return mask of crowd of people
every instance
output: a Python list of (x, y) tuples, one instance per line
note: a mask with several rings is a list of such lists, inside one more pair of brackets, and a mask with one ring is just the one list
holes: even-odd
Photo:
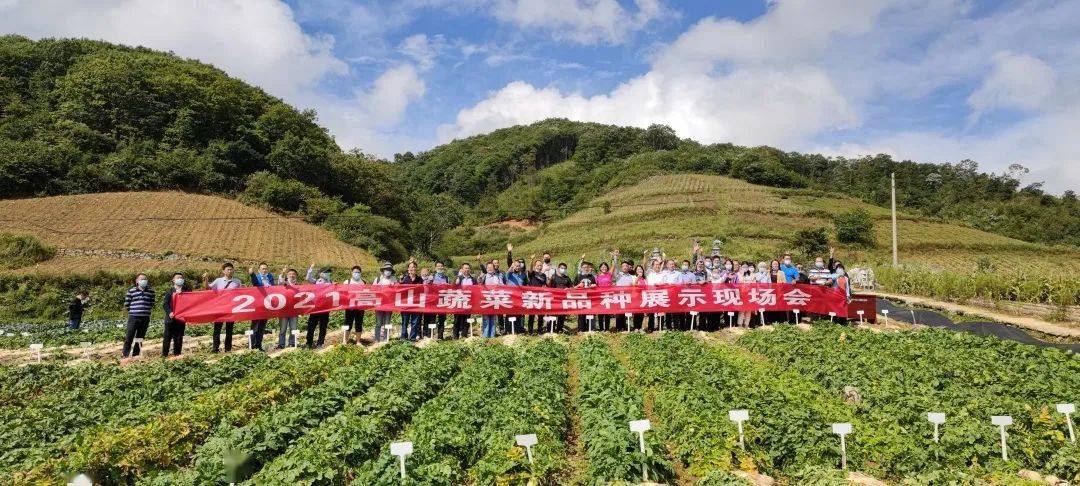
[[(595, 265), (582, 255), (573, 269), (564, 262), (554, 262), (549, 251), (530, 261), (514, 257), (512, 244), (506, 244), (506, 271), (501, 269), (501, 259), (484, 260), (477, 254), (475, 272), (472, 263), (463, 263), (454, 271), (449, 271), (444, 263), (436, 261), (431, 267), (423, 267), (413, 258), (399, 276), (390, 262), (384, 262), (369, 282), (358, 264), (341, 283), (370, 285), (449, 284), (462, 286), (479, 285), (499, 285), (559, 288), (636, 287), (717, 283), (798, 283), (836, 287), (850, 297), (850, 285), (844, 267), (830, 248), (828, 259), (816, 257), (809, 268), (794, 262), (790, 252), (770, 261), (743, 261), (722, 256), (717, 243), (708, 256), (696, 242), (688, 258), (678, 261), (657, 250), (643, 252), (640, 264), (616, 251), (610, 252), (610, 260)], [(481, 315), (480, 335), (489, 339), (501, 334), (565, 333), (579, 330), (651, 332), (660, 328), (710, 331), (729, 326), (750, 327), (754, 313), (743, 310), (737, 317), (718, 312), (695, 315), (677, 313), (664, 316), (652, 314), (599, 314), (595, 316), (554, 316), (545, 322), (542, 316)], [(139, 274), (123, 300), (128, 316), (122, 357), (138, 356), (157, 298), (146, 274)], [(420, 340), (433, 323), (437, 337), (444, 340), (446, 324), (450, 321), (450, 337), (457, 339), (471, 336), (473, 318), (465, 314), (448, 314), (399, 312), (400, 339)], [(248, 269), (248, 286), (299, 285), (334, 285), (333, 270), (309, 265), (302, 282), (296, 269), (285, 267), (275, 276), (264, 262)], [(164, 312), (163, 356), (180, 355), (186, 324), (173, 316), (172, 301), (175, 294), (192, 290), (182, 273), (176, 273), (161, 300)], [(232, 263), (224, 263), (215, 279), (203, 272), (199, 288), (208, 290), (235, 289), (244, 285)], [(315, 348), (324, 346), (330, 312), (307, 314), (305, 346)], [(278, 317), (277, 348), (297, 346), (296, 337), (300, 316)], [(211, 352), (231, 351), (235, 322), (214, 322)], [(344, 311), (345, 340), (351, 332), (358, 341), (363, 331), (365, 310), (351, 309)], [(394, 312), (374, 311), (373, 341), (388, 340)], [(267, 320), (252, 320), (250, 348), (264, 350)], [(85, 292), (78, 294), (70, 304), (71, 326), (76, 327), (87, 301)], [(759, 316), (762, 323), (788, 320), (787, 313), (779, 310)], [(574, 329), (567, 325), (568, 319), (577, 320)]]

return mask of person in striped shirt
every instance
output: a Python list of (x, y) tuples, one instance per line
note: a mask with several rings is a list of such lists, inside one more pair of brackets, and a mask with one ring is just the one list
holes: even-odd
[(150, 288), (147, 275), (141, 273), (136, 276), (135, 285), (126, 292), (123, 305), (128, 314), (125, 338), (122, 350), (122, 358), (141, 355), (141, 345), (135, 344), (134, 339), (144, 339), (148, 327), (155, 300), (154, 290)]

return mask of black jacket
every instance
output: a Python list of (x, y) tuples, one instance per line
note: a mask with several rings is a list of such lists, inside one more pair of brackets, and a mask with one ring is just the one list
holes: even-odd
[(552, 277), (548, 285), (553, 288), (570, 288), (574, 286), (574, 283), (570, 276), (565, 275), (561, 275), (557, 272)]
[(170, 315), (173, 311), (173, 297), (175, 293), (175, 287), (170, 287), (163, 295), (162, 305), (164, 312), (164, 322), (168, 324), (175, 322), (183, 322), (178, 319), (173, 319)]
[(84, 305), (82, 300), (75, 296), (70, 303), (68, 309), (69, 315), (69, 319), (74, 320), (81, 320), (83, 315), (84, 309)]
[(406, 273), (400, 278), (399, 283), (402, 284), (423, 284), (423, 278), (417, 273), (415, 277), (412, 278)]
[(542, 272), (535, 272), (530, 270), (528, 273), (527, 284), (529, 286), (543, 287), (547, 286), (547, 275)]

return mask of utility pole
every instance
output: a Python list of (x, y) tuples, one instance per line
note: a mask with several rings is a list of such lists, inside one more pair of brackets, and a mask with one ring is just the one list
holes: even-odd
[(895, 172), (891, 173), (891, 215), (892, 237), (892, 267), (898, 267), (898, 238), (897, 225), (896, 202), (896, 195)]

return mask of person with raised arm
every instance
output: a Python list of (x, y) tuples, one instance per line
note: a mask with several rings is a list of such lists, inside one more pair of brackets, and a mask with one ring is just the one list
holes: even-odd
[[(574, 282), (574, 288), (585, 289), (597, 287), (597, 279), (594, 270), (593, 264), (584, 260), (585, 255), (582, 255), (578, 265), (579, 271), (575, 277)], [(580, 332), (589, 329), (588, 320), (584, 314), (577, 315), (577, 331)]]
[[(240, 279), (234, 276), (234, 267), (232, 263), (226, 262), (221, 267), (221, 275), (212, 281), (209, 281), (209, 275), (206, 271), (202, 275), (202, 282), (204, 289), (211, 290), (220, 290), (235, 289), (241, 287), (242, 283)], [(220, 338), (223, 330), (225, 335), (224, 344), (225, 353), (232, 351), (232, 337), (234, 329), (234, 322), (213, 322), (212, 353), (219, 353), (222, 344)]]
[[(528, 273), (527, 285), (533, 287), (548, 287), (548, 274), (544, 272), (544, 265), (542, 261), (531, 256), (532, 262), (532, 268)], [(531, 314), (527, 316), (527, 331), (530, 335), (534, 333), (534, 322), (536, 326), (535, 329), (536, 334), (543, 334), (542, 315)]]
[[(252, 287), (268, 287), (276, 284), (275, 276), (269, 272), (267, 263), (263, 262), (258, 265), (256, 273), (255, 268), (249, 267), (248, 271)], [(267, 319), (252, 320), (251, 326), (252, 336), (252, 348), (263, 352), (263, 338), (267, 322)]]
[[(329, 322), (330, 312), (322, 312), (312, 313), (308, 315), (306, 335), (307, 340), (306, 344), (309, 349), (316, 348), (321, 348), (324, 344), (327, 329)], [(311, 263), (305, 275), (305, 279), (309, 284), (318, 285), (331, 285), (334, 283), (332, 279), (332, 269), (328, 267), (322, 268), (316, 277), (315, 270), (316, 268), (315, 263)], [(317, 340), (314, 339), (316, 326), (319, 330)]]
[[(505, 275), (505, 279), (506, 285), (515, 286), (525, 286), (528, 281), (528, 273), (525, 267), (525, 263), (523, 259), (514, 260), (512, 255), (513, 245), (508, 242), (506, 247), (507, 249), (507, 257), (508, 271)], [(507, 316), (503, 334), (511, 334), (519, 332), (523, 329), (525, 315)], [(515, 322), (510, 322), (508, 317), (515, 317)], [(514, 328), (512, 331), (510, 327)]]

